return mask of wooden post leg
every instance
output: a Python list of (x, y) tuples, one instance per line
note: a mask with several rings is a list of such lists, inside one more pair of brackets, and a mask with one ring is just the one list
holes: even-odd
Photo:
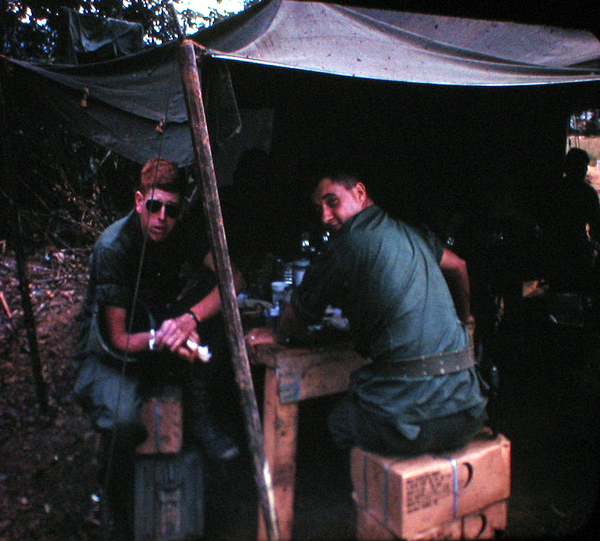
[[(298, 417), (298, 403), (281, 404), (278, 395), (278, 384), (275, 369), (267, 368), (265, 378), (264, 411), (263, 426), (266, 457), (273, 476), (273, 484), (274, 496), (280, 532), (280, 540), (285, 541), (290, 541), (292, 537), (295, 482), (296, 472), (296, 460)], [(267, 540), (264, 518), (260, 512), (258, 539), (262, 541)]]

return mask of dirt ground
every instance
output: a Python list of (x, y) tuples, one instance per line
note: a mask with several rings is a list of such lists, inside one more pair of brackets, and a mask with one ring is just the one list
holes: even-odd
[[(99, 541), (97, 464), (94, 457), (95, 433), (71, 395), (74, 375), (70, 362), (75, 336), (75, 325), (86, 282), (86, 254), (50, 250), (28, 258), (28, 267), (44, 381), (47, 386), (48, 412), (41, 411), (32, 372), (30, 349), (24, 325), (14, 257), (8, 251), (0, 257), (0, 284), (5, 303), (0, 309), (0, 541)], [(594, 521), (598, 492), (598, 418), (600, 390), (600, 347), (596, 336), (580, 329), (561, 329), (548, 325), (538, 304), (517, 306), (506, 321), (500, 348), (501, 395), (489, 410), (493, 425), (510, 439), (513, 447), (512, 482), (507, 538), (561, 538), (580, 539), (599, 532)], [(321, 399), (301, 404), (296, 507), (295, 539), (353, 539), (354, 513), (346, 459), (331, 446), (325, 429), (325, 413), (334, 399)], [(245, 453), (232, 464), (212, 464), (207, 467), (206, 537), (212, 539), (254, 539), (256, 528), (256, 502), (250, 458)]]

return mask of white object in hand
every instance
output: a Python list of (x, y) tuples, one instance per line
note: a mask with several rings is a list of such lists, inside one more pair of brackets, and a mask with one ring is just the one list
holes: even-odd
[(196, 351), (200, 360), (204, 362), (208, 362), (211, 358), (211, 354), (208, 346), (203, 346), (198, 344), (189, 338), (186, 343), (187, 347), (191, 350)]

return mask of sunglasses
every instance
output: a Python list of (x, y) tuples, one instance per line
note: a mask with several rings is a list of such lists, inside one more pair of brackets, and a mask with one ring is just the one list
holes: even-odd
[(148, 199), (145, 204), (146, 209), (152, 214), (160, 212), (163, 206), (165, 207), (165, 212), (168, 217), (173, 219), (179, 217), (181, 211), (181, 207), (182, 206), (168, 203), (164, 203), (161, 201), (153, 199)]

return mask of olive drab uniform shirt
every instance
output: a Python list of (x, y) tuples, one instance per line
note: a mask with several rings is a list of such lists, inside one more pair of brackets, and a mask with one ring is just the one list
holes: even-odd
[(298, 314), (309, 320), (320, 320), (325, 307), (330, 304), (341, 308), (348, 319), (355, 346), (360, 354), (373, 360), (374, 364), (360, 368), (352, 374), (351, 390), (365, 409), (391, 419), (405, 436), (411, 439), (417, 436), (419, 429), (417, 423), (468, 410), (476, 418), (484, 415), (486, 401), (481, 393), (479, 379), (474, 368), (447, 375), (415, 377), (378, 374), (375, 366), (382, 361), (399, 361), (413, 357), (460, 350), (470, 345), (470, 334), (457, 316), (453, 301), (439, 265), (443, 250), (441, 245), (432, 233), (424, 233), (402, 222), (392, 218), (376, 205), (371, 205), (348, 221), (328, 245), (325, 252), (310, 266), (292, 300)]
[[(73, 362), (78, 371), (74, 387), (77, 399), (99, 429), (114, 428), (117, 408), (124, 411), (125, 405), (139, 400), (139, 383), (156, 377), (166, 379), (167, 367), (179, 370), (190, 363), (184, 363), (175, 355), (163, 352), (160, 357), (144, 352), (125, 358), (127, 370), (122, 369), (114, 349), (103, 347), (109, 341), (102, 337), (102, 326), (99, 315), (103, 306), (115, 306), (127, 309), (129, 325), (134, 297), (136, 301), (131, 332), (143, 331), (159, 327), (162, 320), (179, 315), (202, 298), (216, 285), (216, 276), (201, 263), (209, 249), (204, 236), (195, 228), (179, 222), (165, 243), (147, 242), (145, 247), (138, 214), (134, 211), (107, 228), (95, 244), (90, 261), (90, 276), (82, 311), (78, 342)], [(192, 293), (185, 295), (186, 285)], [(174, 362), (167, 365), (166, 356)]]
[[(135, 309), (138, 314), (140, 330), (148, 330), (145, 311), (152, 313), (158, 327), (163, 319), (182, 314), (182, 310), (178, 305), (179, 297), (192, 276), (203, 285), (199, 298), (217, 284), (213, 274), (204, 270), (202, 262), (209, 248), (203, 235), (188, 235), (184, 224), (178, 224), (165, 243), (147, 242), (145, 248), (139, 218), (134, 210), (125, 217), (114, 223), (106, 229), (95, 244), (90, 261), (90, 276), (83, 308), (79, 340), (75, 358), (75, 363), (93, 353), (89, 345), (90, 323), (94, 309), (100, 306), (116, 306), (131, 310), (134, 295), (139, 302)], [(140, 270), (143, 249), (144, 260)]]

